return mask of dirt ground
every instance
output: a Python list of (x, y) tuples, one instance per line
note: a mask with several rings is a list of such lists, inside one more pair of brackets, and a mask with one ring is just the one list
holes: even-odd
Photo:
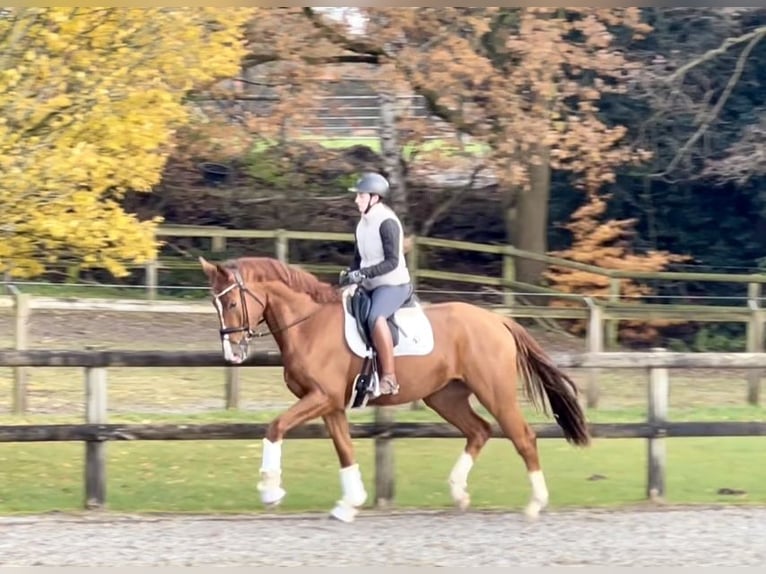
[[(97, 345), (112, 349), (156, 349), (158, 345), (168, 349), (219, 350), (218, 323), (211, 305), (211, 313), (202, 314), (86, 311), (35, 311), (31, 314), (29, 329), (29, 349), (81, 349), (88, 345)], [(533, 326), (529, 329), (548, 352), (583, 352), (586, 346), (582, 339), (548, 331)], [(12, 348), (15, 327), (13, 315), (6, 310), (0, 313), (0, 347)], [(273, 339), (267, 336), (263, 341), (276, 350)]]

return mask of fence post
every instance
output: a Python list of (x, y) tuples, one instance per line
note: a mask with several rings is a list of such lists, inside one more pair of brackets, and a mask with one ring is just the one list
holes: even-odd
[(226, 251), (226, 246), (227, 242), (225, 236), (217, 235), (211, 235), (211, 253), (220, 253)]
[[(761, 292), (761, 284), (757, 283), (748, 283), (748, 305), (751, 311), (750, 317), (747, 324), (747, 343), (746, 352), (755, 353), (763, 352), (764, 348), (764, 315), (759, 304), (759, 299)], [(752, 405), (759, 405), (761, 380), (762, 373), (760, 369), (748, 369), (746, 374), (747, 386), (747, 402)]]
[(510, 284), (515, 280), (515, 263), (511, 246), (505, 246), (502, 257), (503, 303), (504, 307), (510, 312), (514, 305), (515, 301), (513, 289)]
[(229, 410), (237, 409), (239, 407), (240, 393), (240, 376), (241, 372), (239, 367), (225, 367), (225, 395), (226, 409)]
[(283, 229), (277, 229), (275, 232), (275, 254), (277, 259), (282, 263), (289, 263), (289, 241), (287, 231)]
[(384, 508), (392, 502), (394, 497), (394, 467), (393, 442), (390, 436), (390, 425), (394, 422), (393, 411), (391, 407), (375, 407), (375, 423), (379, 428), (379, 434), (374, 438), (375, 460), (375, 501), (377, 507)]
[(156, 259), (152, 259), (145, 264), (145, 285), (147, 298), (150, 300), (155, 300), (156, 298), (158, 282), (158, 263)]
[[(606, 349), (612, 350), (617, 348), (618, 336), (618, 319), (609, 319), (605, 325), (605, 337)], [(609, 303), (613, 305), (619, 303), (620, 299), (620, 278), (614, 277), (609, 277)]]
[[(668, 368), (651, 367), (649, 373), (648, 396), (648, 422), (650, 427), (665, 424), (667, 420), (669, 392)], [(658, 438), (649, 438), (648, 443), (648, 470), (647, 493), (648, 498), (653, 501), (658, 501), (664, 498), (666, 491), (665, 477), (666, 471), (666, 447), (663, 430)], [(658, 347), (651, 350), (656, 353), (664, 353), (667, 349)]]
[[(98, 509), (103, 507), (106, 499), (106, 442), (101, 440), (86, 441), (85, 486), (85, 509)], [(85, 371), (86, 401), (86, 424), (105, 424), (107, 420), (107, 369), (102, 367), (86, 367)]]
[[(603, 334), (604, 330), (603, 323), (603, 309), (589, 297), (584, 297), (589, 309), (587, 336), (586, 344), (588, 353), (599, 353), (603, 352)], [(597, 408), (600, 394), (598, 380), (599, 375), (601, 371), (599, 368), (589, 368), (586, 392), (586, 400), (587, 408)]]
[[(14, 291), (15, 309), (15, 350), (27, 350), (28, 344), (28, 334), (30, 311), (30, 296), (17, 290)], [(22, 414), (26, 412), (27, 408), (27, 388), (29, 376), (29, 367), (14, 367), (14, 374), (13, 405), (12, 410), (14, 414)]]

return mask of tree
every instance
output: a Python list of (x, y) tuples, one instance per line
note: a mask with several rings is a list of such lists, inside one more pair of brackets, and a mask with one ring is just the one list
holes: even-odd
[(252, 10), (200, 8), (169, 9), (81, 8), (7, 8), (0, 20), (0, 167), (3, 177), (0, 183), (0, 231), (0, 270), (21, 277), (38, 275), (57, 262), (69, 259), (85, 267), (101, 267), (118, 276), (126, 274), (127, 263), (141, 263), (154, 256), (156, 248), (153, 231), (158, 219), (141, 221), (121, 208), (120, 201), (127, 190), (149, 192), (158, 181), (171, 146), (174, 130), (188, 122), (190, 112), (183, 99), (190, 90), (236, 74), (246, 50), (241, 27), (252, 17)]
[[(758, 83), (759, 64), (754, 56), (766, 33), (764, 8), (691, 7), (687, 8), (648, 8), (655, 32), (646, 44), (633, 46), (632, 53), (645, 64), (631, 71), (630, 94), (636, 102), (642, 102), (647, 106), (638, 130), (635, 144), (653, 152), (649, 175), (653, 180), (674, 183), (704, 179), (710, 175), (723, 176), (728, 173), (726, 156), (735, 156), (747, 147), (752, 132), (738, 133), (742, 127), (757, 122), (759, 112), (763, 112), (762, 97), (758, 87), (749, 90), (748, 82)], [(683, 49), (679, 49), (679, 42), (683, 42)]]
[[(346, 30), (306, 8), (307, 14), (328, 39), (349, 51), (393, 63), (400, 76), (428, 100), (432, 112), (450, 122), (457, 129), (486, 143), (490, 150), (487, 160), (503, 188), (507, 236), (518, 247), (541, 253), (547, 251), (547, 219), (551, 168), (576, 173), (583, 188), (593, 189), (613, 180), (615, 166), (645, 158), (622, 143), (625, 128), (606, 125), (599, 115), (598, 102), (604, 93), (623, 91), (622, 80), (632, 66), (616, 46), (616, 29), (638, 35), (648, 31), (637, 8), (617, 9), (576, 8), (568, 9), (536, 8), (511, 9), (491, 8), (364, 8), (369, 27), (363, 38), (351, 37)], [(540, 271), (539, 265), (523, 263), (518, 270), (519, 280), (535, 281)]]
[[(600, 221), (607, 207), (607, 198), (589, 192), (586, 202), (573, 213), (572, 221), (564, 227), (572, 233), (572, 244), (570, 248), (551, 253), (556, 256), (606, 269), (636, 271), (662, 271), (669, 263), (687, 261), (688, 257), (657, 250), (650, 250), (643, 254), (635, 253), (630, 246), (630, 240), (636, 220), (632, 219)], [(544, 275), (559, 292), (578, 294), (604, 300), (608, 299), (610, 294), (610, 279), (605, 276), (566, 267), (552, 266)], [(651, 341), (657, 334), (656, 327), (670, 325), (671, 321), (623, 321), (622, 335), (627, 340)], [(619, 279), (619, 297), (631, 300), (638, 300), (654, 292), (650, 286), (627, 279)], [(550, 305), (558, 307), (581, 307), (581, 302), (574, 300), (563, 299), (551, 301)], [(585, 323), (575, 320), (571, 325), (572, 332), (581, 333), (585, 328)]]

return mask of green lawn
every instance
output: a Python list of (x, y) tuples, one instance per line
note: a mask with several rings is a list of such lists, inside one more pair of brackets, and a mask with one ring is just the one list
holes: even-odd
[[(260, 441), (229, 441), (112, 443), (108, 444), (107, 510), (124, 512), (262, 512), (256, 485), (261, 452)], [(599, 440), (591, 449), (577, 450), (556, 439), (540, 440), (541, 455), (551, 495), (551, 508), (582, 507), (610, 507), (643, 503), (645, 499), (646, 447), (644, 440)], [(766, 468), (754, 462), (766, 449), (765, 438), (673, 439), (668, 441), (667, 503), (766, 503)], [(0, 444), (0, 512), (6, 514), (81, 510), (82, 504), (83, 445), (76, 444)], [(396, 506), (403, 508), (442, 508), (452, 506), (445, 480), (463, 445), (460, 439), (423, 440), (397, 440), (395, 448), (396, 480)], [(280, 511), (328, 511), (340, 494), (336, 458), (330, 440), (290, 440), (283, 446), (283, 483), (288, 493)], [(520, 510), (530, 494), (523, 466), (509, 442), (495, 438), (488, 443), (468, 479), (473, 508)], [(371, 505), (374, 494), (374, 461), (371, 440), (359, 440), (355, 443)], [(742, 495), (728, 496), (716, 494), (720, 487), (744, 491)]]

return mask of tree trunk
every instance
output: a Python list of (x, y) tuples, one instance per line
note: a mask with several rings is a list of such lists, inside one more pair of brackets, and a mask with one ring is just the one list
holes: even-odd
[(392, 207), (401, 220), (405, 235), (411, 234), (412, 223), (408, 208), (407, 193), (401, 162), (401, 152), (397, 137), (396, 120), (397, 113), (396, 104), (396, 93), (382, 86), (379, 93), (380, 103), (380, 139), (382, 160), (392, 189)]
[[(548, 210), (550, 191), (550, 149), (540, 143), (533, 152), (540, 161), (529, 165), (530, 186), (528, 190), (516, 189), (512, 191), (510, 201), (506, 202), (505, 215), (507, 235), (512, 245), (520, 249), (542, 254), (547, 253)], [(538, 284), (546, 264), (517, 257), (515, 266), (517, 281)]]

